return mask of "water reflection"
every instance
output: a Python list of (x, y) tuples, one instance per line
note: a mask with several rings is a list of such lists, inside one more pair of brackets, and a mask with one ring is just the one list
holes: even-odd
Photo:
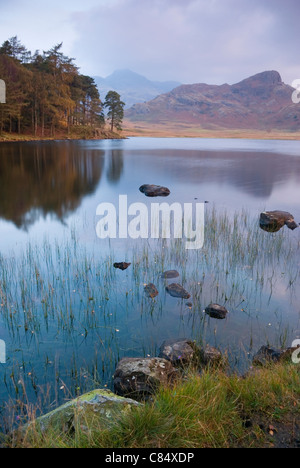
[(107, 178), (109, 182), (114, 183), (118, 182), (120, 179), (122, 175), (124, 167), (123, 152), (123, 150), (111, 150), (108, 155), (109, 161), (109, 166), (107, 172)]
[(73, 142), (28, 144), (21, 143), (0, 145), (0, 217), (13, 222), (17, 227), (26, 229), (40, 218), (49, 214), (62, 221), (81, 204), (83, 197), (94, 192), (101, 179), (104, 162), (103, 152), (99, 150), (81, 148)]
[[(12, 249), (2, 246), (0, 266), (0, 337), (7, 345), (7, 364), (0, 367), (0, 403), (20, 395), (24, 384), (28, 401), (35, 402), (45, 392), (52, 407), (73, 395), (87, 391), (94, 387), (112, 386), (112, 376), (118, 359), (125, 356), (137, 357), (147, 355), (155, 356), (163, 340), (185, 337), (229, 351), (231, 362), (242, 370), (247, 367), (253, 353), (268, 342), (276, 347), (289, 346), (299, 331), (299, 229), (294, 232), (284, 228), (275, 235), (259, 230), (260, 201), (289, 206), (285, 208), (295, 215), (300, 216), (300, 158), (294, 155), (255, 151), (252, 142), (247, 149), (224, 151), (211, 139), (210, 150), (204, 151), (201, 140), (192, 142), (197, 148), (189, 149), (190, 141), (182, 139), (176, 148), (166, 148), (167, 140), (159, 149), (157, 140), (148, 139), (146, 148), (144, 141), (99, 142), (95, 141), (5, 144), (0, 145), (0, 217), (24, 229), (35, 222), (36, 226), (28, 233), (0, 224), (0, 238), (16, 239)], [(152, 202), (138, 191), (143, 183), (161, 184), (171, 189), (170, 201), (190, 202), (201, 195), (213, 202), (206, 206), (205, 243), (202, 249), (187, 252), (180, 241), (119, 239), (106, 243), (96, 237), (95, 209), (100, 202), (118, 202), (119, 194), (128, 194), (130, 201)], [(192, 306), (167, 294), (165, 279), (160, 277), (165, 270), (178, 270), (178, 281), (191, 295)], [(217, 323), (202, 313), (211, 302), (221, 303), (230, 311), (227, 320)], [(54, 221), (38, 222), (39, 218), (49, 215), (64, 222), (67, 217), (70, 228), (73, 210), (76, 229), (63, 228), (63, 237)], [(153, 299), (146, 297), (144, 286), (153, 282), (159, 294)], [(113, 268), (114, 263), (127, 259), (132, 265), (124, 271)], [(231, 209), (238, 210), (238, 216), (234, 216)], [(48, 402), (39, 405), (44, 409)]]
[(176, 150), (175, 149), (159, 151), (153, 150), (147, 151), (147, 155), (150, 161), (154, 159), (159, 153), (162, 158), (161, 164), (170, 176), (171, 174), (175, 180), (184, 181), (188, 184), (201, 183), (209, 183), (215, 185), (218, 192), (220, 185), (225, 183), (229, 186), (237, 188), (241, 192), (258, 199), (264, 200), (272, 194), (274, 187), (280, 184), (286, 184), (290, 181), (300, 183), (300, 158), (285, 154), (251, 151), (214, 151)]
[(98, 199), (97, 189), (104, 174), (108, 183), (106, 187), (108, 200), (113, 199), (116, 194), (115, 185), (119, 184), (119, 192), (138, 197), (138, 186), (144, 183), (160, 183), (170, 187), (172, 193), (179, 201), (198, 196), (198, 191), (203, 188), (201, 196), (217, 204), (225, 200), (229, 202), (230, 197), (237, 202), (236, 197), (237, 192), (244, 196), (238, 200), (247, 204), (251, 199), (256, 206), (258, 201), (267, 202), (277, 189), (281, 190), (279, 203), (289, 204), (299, 198), (300, 194), (295, 187), (299, 187), (300, 177), (300, 158), (295, 155), (270, 152), (254, 151), (250, 144), (249, 150), (214, 150), (214, 139), (211, 143), (211, 150), (204, 151), (200, 145), (199, 149), (189, 149), (189, 141), (182, 140), (178, 148), (157, 148), (157, 139), (148, 141), (149, 148), (138, 147), (136, 141), (130, 140), (115, 143), (107, 142), (55, 142), (0, 144), (0, 218), (12, 222), (19, 228), (26, 229), (40, 219), (48, 215), (63, 222), (80, 206), (87, 195), (92, 194)]

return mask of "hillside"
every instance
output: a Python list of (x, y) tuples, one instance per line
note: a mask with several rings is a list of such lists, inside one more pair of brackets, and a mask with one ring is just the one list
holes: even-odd
[(163, 93), (169, 92), (174, 88), (180, 85), (180, 83), (174, 81), (162, 82), (152, 81), (143, 76), (129, 70), (117, 70), (112, 74), (105, 78), (95, 76), (94, 79), (103, 101), (108, 91), (112, 90), (116, 91), (120, 94), (122, 99), (126, 104), (126, 109), (137, 103), (142, 103), (152, 99)]
[(182, 85), (146, 103), (133, 105), (125, 114), (126, 119), (133, 125), (141, 126), (145, 124), (177, 126), (181, 124), (208, 130), (227, 129), (245, 129), (263, 131), (300, 132), (300, 105), (293, 103), (291, 97), (294, 89), (283, 82), (279, 73), (275, 71), (267, 71), (246, 79), (234, 85), (224, 84), (220, 86), (203, 84)]

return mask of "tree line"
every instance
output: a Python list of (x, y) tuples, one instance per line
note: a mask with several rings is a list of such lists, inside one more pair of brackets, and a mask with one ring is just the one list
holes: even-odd
[(30, 53), (16, 36), (4, 42), (0, 48), (0, 78), (6, 82), (6, 104), (0, 104), (0, 135), (4, 132), (23, 134), (24, 133), (44, 137), (48, 136), (53, 137), (58, 134), (70, 135), (76, 133), (83, 136), (95, 136), (103, 131), (105, 124), (104, 107), (108, 110), (106, 119), (110, 122), (110, 131), (120, 130), (124, 114), (124, 105), (118, 93), (111, 91), (107, 94), (104, 103), (100, 99), (99, 92), (93, 78), (81, 74), (73, 59), (64, 55), (62, 51), (62, 43), (56, 45), (48, 51)]

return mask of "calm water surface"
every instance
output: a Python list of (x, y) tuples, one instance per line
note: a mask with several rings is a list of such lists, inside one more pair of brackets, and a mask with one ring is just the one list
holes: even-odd
[[(128, 195), (128, 203), (142, 202), (148, 205), (153, 202), (138, 191), (140, 185), (147, 183), (167, 186), (172, 191), (167, 203), (205, 201), (207, 215), (214, 212), (221, 216), (227, 213), (229, 219), (240, 213), (254, 223), (253, 237), (259, 229), (257, 222), (261, 211), (278, 209), (290, 211), (300, 223), (300, 143), (284, 141), (131, 138), (127, 140), (0, 144), (0, 339), (6, 342), (6, 364), (0, 364), (0, 399), (3, 404), (9, 397), (43, 401), (42, 407), (60, 403), (63, 399), (96, 386), (112, 386), (112, 376), (117, 360), (124, 356), (154, 356), (165, 339), (187, 337), (228, 350), (232, 365), (243, 371), (259, 347), (265, 344), (290, 346), (293, 340), (300, 337), (299, 257), (298, 252), (300, 230), (292, 232), (285, 229), (276, 235), (259, 232), (258, 236), (268, 236), (267, 242), (280, 242), (284, 253), (279, 255), (276, 267), (268, 261), (259, 271), (251, 269), (251, 259), (235, 259), (234, 268), (228, 268), (212, 259), (196, 254), (189, 258), (178, 244), (173, 248), (162, 242), (156, 244), (141, 240), (99, 240), (96, 235), (96, 210), (99, 203), (110, 202), (117, 205), (120, 194)], [(165, 269), (177, 269), (182, 276), (177, 280), (191, 290), (193, 307), (189, 308), (185, 302), (166, 295), (165, 285), (158, 275)], [(231, 314), (225, 322), (210, 320), (202, 314), (207, 304), (219, 300), (227, 304)], [(154, 281), (160, 292), (158, 299), (151, 301), (143, 296), (143, 285)], [(132, 262), (132, 266), (124, 272), (114, 270), (111, 263), (124, 260)], [(231, 250), (230, 241), (220, 234), (218, 242)]]

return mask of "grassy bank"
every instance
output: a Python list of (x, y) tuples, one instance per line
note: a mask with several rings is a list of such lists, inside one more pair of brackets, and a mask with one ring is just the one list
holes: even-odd
[(271, 368), (257, 370), (244, 378), (233, 375), (229, 376), (220, 371), (208, 370), (201, 375), (193, 373), (172, 387), (162, 388), (153, 401), (140, 407), (133, 407), (131, 411), (112, 421), (109, 426), (102, 426), (100, 420), (96, 418), (88, 426), (78, 425), (76, 431), (71, 434), (62, 434), (49, 428), (47, 432), (42, 434), (35, 428), (30, 429), (22, 440), (9, 441), (12, 446), (23, 448), (145, 448), (190, 448), (287, 447), (291, 448), (299, 446), (300, 430), (299, 420), (300, 412), (300, 365), (276, 365)]
[(111, 132), (108, 128), (102, 129), (94, 129), (90, 127), (79, 127), (74, 129), (69, 132), (57, 131), (54, 136), (46, 133), (43, 137), (41, 134), (35, 135), (28, 133), (21, 134), (15, 133), (11, 133), (3, 132), (0, 136), (0, 142), (17, 142), (40, 141), (69, 140), (79, 140), (84, 139), (89, 140), (96, 139), (119, 139), (125, 137), (119, 133), (115, 132)]

